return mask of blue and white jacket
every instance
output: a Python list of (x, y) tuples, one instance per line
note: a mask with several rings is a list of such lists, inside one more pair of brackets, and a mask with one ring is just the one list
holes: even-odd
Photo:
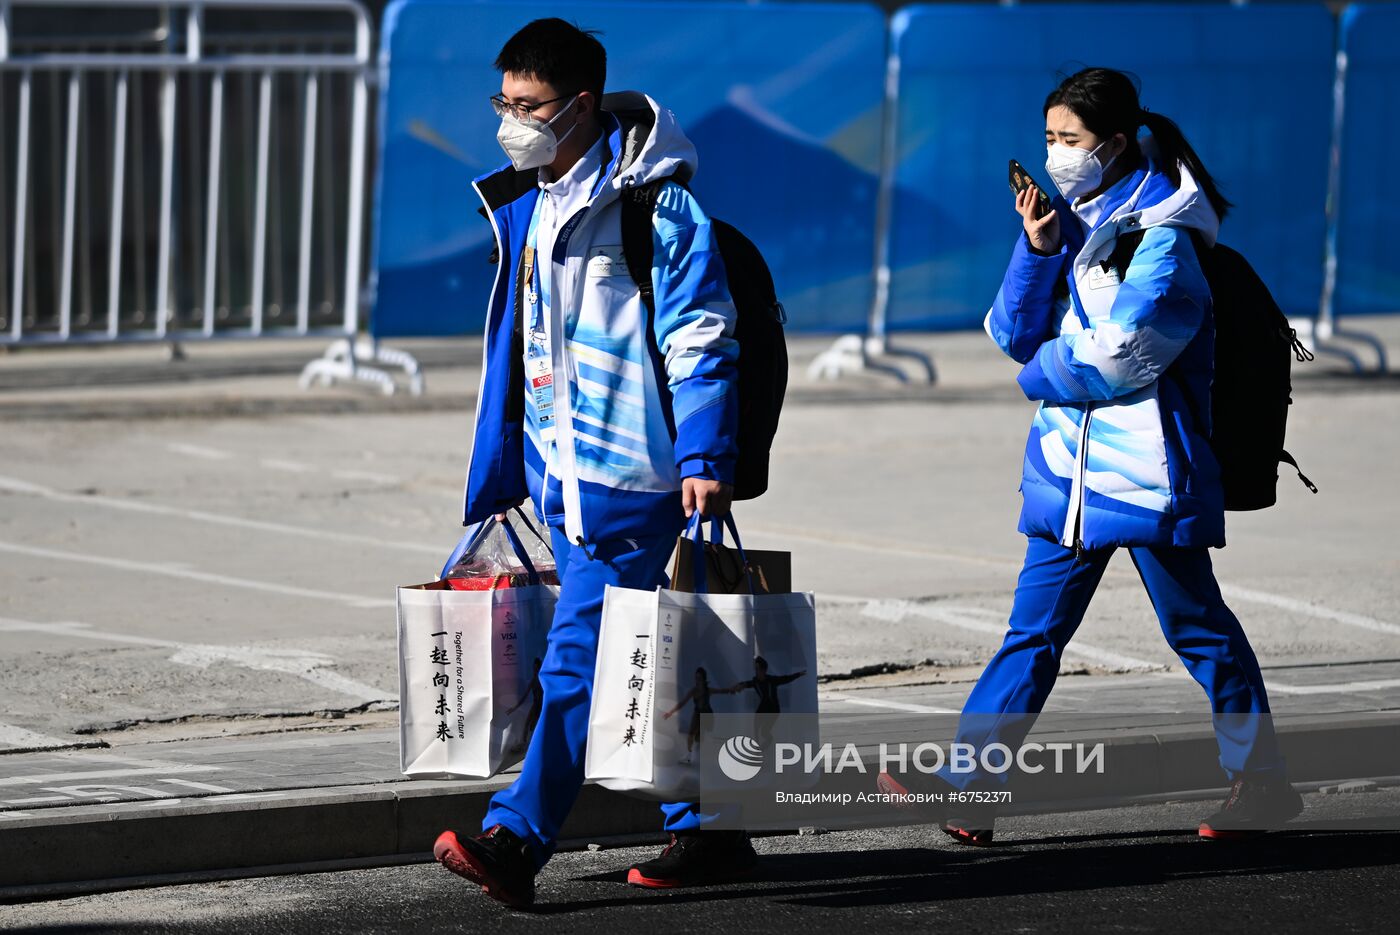
[[(669, 533), (682, 527), (681, 479), (695, 476), (732, 483), (736, 458), (738, 344), (733, 338), (735, 316), (719, 251), (709, 220), (686, 189), (672, 181), (661, 188), (654, 217), (654, 320), (647, 312), (623, 259), (620, 192), (664, 177), (687, 181), (696, 170), (696, 152), (672, 115), (644, 94), (625, 92), (604, 97), (600, 113), (610, 158), (587, 204), (561, 226), (551, 257), (550, 343), (555, 387), (556, 440), (550, 447), (527, 437), (518, 283), (520, 261), (539, 192), (537, 171), (518, 172), (508, 165), (474, 182), (495, 231), (499, 260), (487, 314), (483, 372), (465, 494), (464, 523), (471, 525), (530, 497), (541, 520), (564, 529), (573, 542)], [(654, 349), (644, 329), (653, 327)]]
[[(1055, 198), (1063, 244), (1055, 256), (1036, 255), (1023, 232), (984, 327), (1001, 349), (1024, 366), (1017, 380), (1029, 399), (1041, 401), (1025, 448), (1020, 532), (1088, 549), (1116, 546), (1224, 546), (1223, 494), (1217, 462), (1208, 443), (1214, 333), (1210, 293), (1190, 233), (1195, 229), (1209, 246), (1215, 243), (1220, 219), (1184, 165), (1179, 188), (1158, 170), (1151, 139), (1144, 139), (1145, 162), (1103, 196), (1102, 212), (1089, 232), (1064, 198)], [(1144, 236), (1122, 278), (1107, 263), (1118, 236), (1142, 229)]]

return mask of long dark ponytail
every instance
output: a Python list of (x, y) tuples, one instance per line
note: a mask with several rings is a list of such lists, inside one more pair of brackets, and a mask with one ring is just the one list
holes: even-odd
[(1166, 116), (1148, 111), (1140, 105), (1137, 83), (1123, 72), (1105, 68), (1086, 68), (1066, 78), (1046, 98), (1043, 113), (1062, 105), (1075, 114), (1096, 137), (1107, 139), (1121, 132), (1127, 138), (1128, 146), (1121, 158), (1132, 164), (1139, 162), (1142, 156), (1137, 129), (1144, 125), (1152, 135), (1161, 156), (1160, 168), (1175, 186), (1180, 186), (1179, 165), (1185, 165), (1222, 221), (1232, 205), (1224, 196), (1177, 124)]

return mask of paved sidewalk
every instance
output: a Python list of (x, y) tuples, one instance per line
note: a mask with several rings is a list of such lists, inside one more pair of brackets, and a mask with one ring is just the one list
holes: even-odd
[[(397, 731), (382, 728), (333, 734), (307, 732), (0, 755), (0, 898), (18, 898), (99, 880), (111, 886), (138, 877), (365, 859), (382, 862), (422, 857), (442, 827), (476, 828), (491, 794), (510, 781), (511, 772), (487, 781), (410, 780), (399, 773)], [(1064, 676), (1037, 733), (1106, 737), (1116, 773), (1132, 776), (1131, 796), (1193, 795), (1222, 785), (1200, 689), (1181, 673), (1134, 673), (1119, 676)], [(1297, 783), (1338, 782), (1368, 777), (1400, 776), (1400, 660), (1355, 665), (1284, 667), (1267, 672), (1292, 779)], [(969, 682), (894, 685), (830, 683), (821, 692), (826, 742), (858, 744), (870, 759), (878, 742), (922, 740), (931, 721), (947, 726), (969, 689)], [(570, 844), (655, 833), (660, 821), (653, 803), (587, 786), (563, 834)], [(1085, 805), (1081, 791), (1041, 786), (1029, 811)]]
[[(9, 503), (15, 586), (9, 614), (30, 621), (5, 638), (33, 648), (24, 670), (39, 699), (22, 725), (40, 732), (56, 708), (41, 673), (63, 646), (48, 628), (97, 616), (90, 633), (103, 654), (87, 653), (94, 679), (116, 672), (190, 693), (182, 669), (169, 657), (210, 646), (252, 641), (257, 652), (296, 652), (371, 687), (390, 651), (364, 638), (322, 664), (312, 645), (288, 647), (275, 622), (299, 613), (308, 634), (377, 632), (344, 624), (350, 609), (266, 598), (320, 580), (304, 573), (306, 553), (329, 555), (362, 580), (421, 580), (390, 571), (434, 556), (438, 497), (454, 511), (461, 475), (455, 452), (431, 462), (404, 432), (381, 438), (382, 462), (335, 466), (375, 470), (335, 489), (355, 498), (330, 501), (316, 452), (297, 450), (288, 439), (316, 428), (297, 420), (229, 420), (227, 434), (180, 436), (194, 459), (139, 482), (152, 458), (171, 457), (166, 435), (127, 420), (196, 416), (470, 410), (478, 388), (479, 341), (397, 342), (426, 365), (427, 394), (385, 397), (364, 386), (298, 391), (295, 374), (321, 347), (303, 343), (190, 345), (187, 360), (167, 364), (156, 346), (0, 354), (0, 416), (20, 477)], [(0, 899), (49, 887), (158, 875), (359, 860), (420, 859), (445, 826), (474, 827), (507, 775), (485, 782), (412, 781), (400, 775), (391, 714), (343, 721), (373, 727), (0, 754)], [(933, 451), (902, 437), (905, 413), (940, 447), (938, 466), (957, 478), (956, 493), (888, 510), (871, 495), (840, 505), (822, 522), (808, 519), (814, 488), (794, 483), (754, 508), (757, 541), (803, 549), (804, 566), (861, 593), (910, 597), (905, 623), (871, 614), (872, 601), (821, 594), (826, 646), (858, 642), (830, 672), (913, 658), (985, 658), (983, 640), (1000, 638), (1004, 594), (1018, 559), (1003, 546), (1012, 526), (1011, 493), (1028, 411), (1014, 383), (1015, 368), (979, 333), (903, 336), (899, 342), (933, 353), (940, 380), (933, 388), (868, 377), (813, 384), (801, 371), (832, 339), (795, 336), (784, 471), (820, 479), (847, 468), (847, 450), (869, 445), (891, 473), (889, 486), (910, 491)], [(1293, 414), (1297, 432), (1315, 431), (1314, 460), (1333, 464), (1329, 499), (1302, 510), (1239, 518), (1235, 540), (1255, 547), (1225, 554), (1274, 659), (1366, 659), (1349, 665), (1284, 665), (1266, 671), (1294, 780), (1305, 783), (1400, 775), (1400, 663), (1394, 657), (1390, 568), (1391, 538), (1375, 489), (1345, 479), (1385, 477), (1380, 456), (1360, 476), (1338, 452), (1375, 427), (1367, 412), (1392, 412), (1397, 377), (1352, 377), (1333, 359), (1295, 368), (1298, 395), (1338, 393), (1347, 410), (1319, 400)], [(1221, 786), (1201, 691), (1179, 672), (1062, 677), (1049, 712), (1084, 711), (1134, 765), (1135, 795), (1182, 796)], [(831, 742), (917, 739), (920, 728), (959, 709), (970, 685), (933, 669), (827, 684), (822, 691)], [(655, 805), (589, 786), (564, 832), (569, 845), (657, 831)], [(324, 686), (283, 673), (242, 668), (221, 684), (220, 705), (270, 697), (288, 713), (326, 708)], [(133, 542), (158, 543), (130, 585), (104, 564), (92, 576), (110, 586), (96, 597), (50, 586), (47, 563), (90, 548), (95, 562), (123, 562)], [(177, 634), (99, 613), (168, 578)], [(42, 420), (114, 420), (113, 434), (158, 435), (150, 445), (90, 447), (101, 426), (63, 423), (51, 432), (66, 442), (31, 465)], [(175, 561), (204, 548), (212, 527), (227, 547), (217, 604), (184, 580), (211, 576)], [(1112, 665), (1153, 664), (1134, 636), (1095, 648), (1093, 634), (1070, 661)], [(914, 520), (926, 512), (967, 541), (925, 543)], [(1146, 612), (1135, 580), (1100, 601), (1121, 600), (1125, 620)], [(885, 434), (857, 433), (850, 423), (875, 421), (859, 403), (884, 400)], [(973, 433), (974, 423), (996, 417), (994, 401), (1014, 416), (1014, 432)], [(107, 703), (135, 688), (118, 679), (85, 689)], [(940, 436), (931, 432), (932, 412), (903, 402), (939, 399), (967, 404), (939, 408)], [(1400, 345), (1400, 316), (1363, 323)], [(349, 437), (368, 432), (361, 419), (330, 419)], [(158, 716), (210, 716), (211, 708), (175, 709), (154, 707)], [(367, 537), (396, 548), (360, 555)], [(75, 529), (53, 542), (35, 530)], [(1047, 809), (1067, 792), (1044, 789)], [(1004, 453), (979, 450), (1005, 436)], [(825, 475), (809, 466), (819, 460), (835, 464)], [(14, 599), (41, 594), (42, 607)]]

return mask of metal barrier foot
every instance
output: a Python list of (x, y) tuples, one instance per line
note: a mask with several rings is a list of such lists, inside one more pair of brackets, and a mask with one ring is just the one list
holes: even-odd
[(1388, 362), (1386, 348), (1379, 338), (1367, 332), (1353, 331), (1334, 327), (1332, 333), (1334, 337), (1357, 342), (1370, 346), (1375, 353), (1377, 358), (1376, 373), (1381, 374), (1388, 373)]
[(384, 396), (393, 395), (399, 388), (391, 372), (369, 364), (378, 364), (401, 369), (406, 377), (410, 395), (420, 396), (424, 393), (425, 385), (420, 366), (413, 356), (401, 350), (382, 347), (372, 340), (359, 344), (349, 338), (333, 342), (322, 357), (308, 363), (303, 370), (299, 380), (300, 389), (306, 390), (317, 384), (328, 387), (338, 381), (369, 384), (377, 387)]
[(838, 379), (849, 373), (877, 373), (892, 377), (901, 383), (910, 383), (910, 376), (903, 368), (884, 362), (879, 358), (894, 358), (914, 361), (918, 366), (922, 383), (933, 384), (936, 380), (936, 372), (932, 360), (925, 354), (914, 349), (892, 347), (885, 337), (846, 335), (837, 339), (830, 348), (817, 356), (809, 366), (807, 373), (811, 380)]
[(917, 364), (923, 384), (931, 385), (936, 382), (936, 371), (932, 359), (926, 354), (915, 349), (894, 347), (890, 344), (887, 336), (866, 338), (866, 353), (871, 356), (909, 360)]

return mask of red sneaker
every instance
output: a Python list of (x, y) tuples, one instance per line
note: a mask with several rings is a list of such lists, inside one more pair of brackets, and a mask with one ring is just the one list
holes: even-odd
[(491, 897), (515, 908), (527, 907), (534, 902), (534, 881), (537, 871), (528, 843), (501, 825), (496, 825), (484, 833), (462, 839), (455, 831), (449, 830), (440, 833), (433, 847), (434, 858), (452, 872), (478, 885)]

